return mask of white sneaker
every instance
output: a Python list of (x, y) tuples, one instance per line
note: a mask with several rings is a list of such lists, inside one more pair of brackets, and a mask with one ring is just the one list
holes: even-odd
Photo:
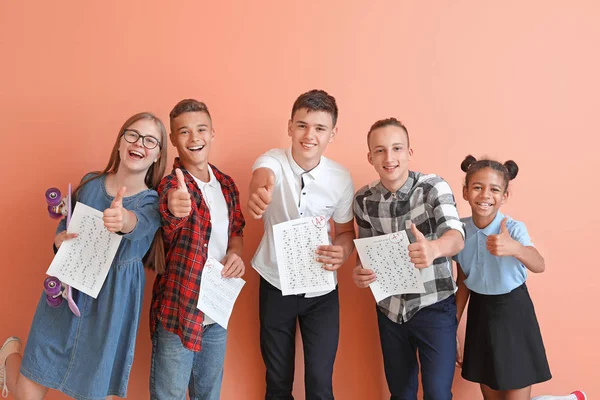
[(8, 395), (8, 389), (6, 385), (6, 370), (5, 365), (7, 357), (11, 354), (21, 352), (21, 342), (19, 338), (15, 337), (9, 337), (4, 343), (0, 351), (0, 385), (2, 388), (2, 396), (7, 399)]
[(577, 390), (566, 396), (551, 396), (549, 395), (537, 396), (531, 399), (532, 400), (587, 400), (587, 396), (586, 395), (583, 391)]

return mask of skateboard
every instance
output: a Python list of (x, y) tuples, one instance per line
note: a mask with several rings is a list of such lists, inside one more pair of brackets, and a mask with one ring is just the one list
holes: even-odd
[[(56, 277), (49, 276), (44, 281), (43, 285), (46, 296), (47, 304), (51, 307), (56, 308), (60, 306), (65, 298), (69, 307), (73, 314), (79, 317), (80, 312), (72, 297), (72, 290), (70, 286), (63, 283)], [(63, 198), (60, 190), (54, 187), (47, 190), (45, 195), (49, 216), (54, 219), (59, 219), (63, 217), (67, 217), (67, 228), (69, 224), (71, 216), (71, 184), (69, 184), (67, 196)]]

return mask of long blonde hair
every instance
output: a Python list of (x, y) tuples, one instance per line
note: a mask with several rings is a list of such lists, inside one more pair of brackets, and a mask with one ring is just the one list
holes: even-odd
[[(160, 142), (160, 156), (157, 161), (152, 163), (145, 176), (145, 183), (148, 188), (156, 190), (164, 174), (167, 161), (167, 150), (168, 146), (166, 129), (161, 120), (153, 114), (148, 112), (143, 112), (134, 115), (125, 121), (118, 133), (108, 162), (103, 171), (97, 171), (95, 175), (82, 181), (73, 193), (73, 204), (75, 203), (79, 190), (89, 182), (102, 176), (117, 172), (121, 161), (119, 152), (120, 140), (126, 129), (127, 129), (137, 121), (145, 119), (153, 121), (159, 129), (161, 135)], [(160, 228), (156, 233), (151, 246), (144, 258), (144, 266), (158, 273), (164, 272), (165, 266), (164, 244), (162, 238), (162, 232)]]

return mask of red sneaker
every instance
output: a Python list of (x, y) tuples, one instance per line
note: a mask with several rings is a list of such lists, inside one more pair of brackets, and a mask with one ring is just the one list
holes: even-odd
[(582, 391), (577, 390), (577, 391), (572, 392), (571, 394), (576, 396), (577, 400), (587, 400), (587, 398), (586, 394)]

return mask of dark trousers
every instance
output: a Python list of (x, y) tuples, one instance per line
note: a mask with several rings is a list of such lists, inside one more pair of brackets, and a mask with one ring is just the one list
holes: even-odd
[(323, 296), (311, 298), (293, 295), (283, 296), (281, 291), (261, 278), (260, 285), (260, 336), (261, 352), (266, 368), (266, 399), (288, 400), (293, 398), (292, 394), (295, 360), (295, 344), (296, 326), (298, 320), (303, 343), (305, 367), (305, 391), (307, 400), (333, 399), (332, 380), (333, 368), (338, 345), (339, 331), (339, 302), (337, 289)]
[(457, 326), (455, 296), (453, 295), (448, 298), (418, 311), (408, 322), (400, 324), (396, 323), (391, 320), (377, 308), (378, 323), (386, 377), (392, 400), (416, 400), (418, 387), (418, 373), (417, 350), (421, 367), (422, 381), (425, 400), (448, 400), (452, 399), (451, 387), (455, 370), (456, 350), (456, 338)]

